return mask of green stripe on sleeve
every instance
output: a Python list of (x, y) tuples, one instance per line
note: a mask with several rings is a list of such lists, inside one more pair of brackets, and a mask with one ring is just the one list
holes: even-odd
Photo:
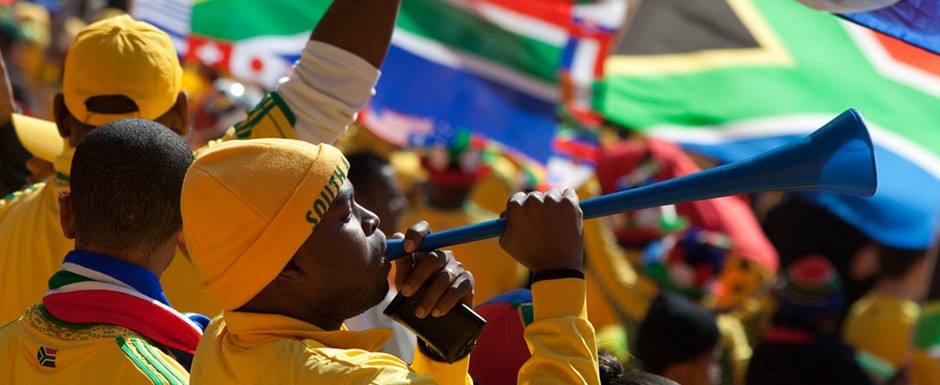
[(260, 103), (249, 111), (246, 119), (240, 122), (235, 125), (236, 133), (236, 137), (240, 139), (246, 139), (251, 137), (254, 128), (264, 119), (269, 117), (274, 127), (282, 138), (287, 137), (283, 128), (279, 125), (277, 117), (272, 115), (280, 112), (283, 117), (290, 125), (291, 131), (296, 123), (296, 117), (287, 104), (276, 92), (269, 92)]
[(123, 337), (118, 336), (116, 340), (119, 346), (130, 360), (150, 379), (153, 384), (158, 385), (162, 385), (166, 383), (160, 376), (149, 368), (126, 342)]
[(287, 120), (292, 126), (296, 124), (296, 118), (294, 114), (289, 107), (287, 103), (283, 99), (276, 91), (269, 92), (269, 96), (276, 105), (278, 109), (282, 112), (284, 116)]
[(131, 340), (136, 349), (150, 364), (152, 366), (166, 378), (168, 379), (171, 385), (185, 385), (186, 383), (183, 379), (177, 376), (166, 364), (159, 356), (158, 354), (154, 352), (149, 344), (137, 338), (132, 338)]
[(261, 102), (248, 111), (246, 119), (240, 122), (235, 125), (236, 137), (240, 139), (244, 139), (250, 137), (252, 129), (265, 115), (273, 106), (270, 96), (270, 92)]

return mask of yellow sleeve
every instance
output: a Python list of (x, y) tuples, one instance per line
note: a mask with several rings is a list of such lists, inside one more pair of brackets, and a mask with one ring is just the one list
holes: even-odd
[(0, 199), (0, 220), (2, 220), (13, 207), (22, 202), (29, 199), (30, 195), (35, 194), (39, 194), (45, 186), (45, 182), (41, 182), (23, 188), (23, 189), (8, 194)]
[(416, 347), (413, 361), (411, 368), (420, 375), (430, 377), (436, 380), (438, 384), (445, 385), (459, 385), (457, 384), (469, 385), (473, 384), (472, 380), (468, 373), (469, 365), (469, 355), (460, 360), (450, 364), (433, 360), (426, 356)]
[(519, 371), (519, 384), (591, 384), (596, 385), (600, 383), (594, 326), (587, 319), (586, 298), (586, 286), (584, 280), (572, 278), (535, 282), (532, 287), (533, 299), (533, 322), (525, 328), (525, 338), (532, 354)]
[(296, 122), (296, 118), (284, 100), (275, 92), (269, 92), (262, 101), (248, 112), (246, 119), (234, 125), (234, 134), (237, 139), (273, 138), (298, 139), (293, 128)]
[[(88, 367), (86, 373), (90, 378), (99, 377), (100, 381), (93, 381), (97, 383), (104, 383), (108, 382), (130, 384), (188, 384), (190, 377), (189, 373), (175, 360), (142, 339), (133, 337), (116, 337), (118, 346), (124, 354), (124, 358), (119, 362), (113, 362), (109, 364), (101, 362), (99, 368)], [(112, 370), (102, 370), (107, 367)]]
[(220, 139), (213, 140), (195, 151), (196, 156), (215, 145), (222, 142), (235, 139), (281, 138), (290, 139), (298, 139), (293, 127), (296, 122), (296, 118), (284, 100), (275, 92), (269, 92), (257, 105), (247, 112), (246, 119), (229, 128)]
[(74, 242), (63, 235), (59, 216), (57, 198), (59, 192), (67, 189), (67, 183), (61, 183), (53, 177), (46, 182), (34, 185), (15, 193), (0, 201), (0, 323), (6, 322), (23, 314), (24, 310), (38, 301), (48, 288), (48, 278), (61, 267), (62, 259), (65, 254), (74, 248)]

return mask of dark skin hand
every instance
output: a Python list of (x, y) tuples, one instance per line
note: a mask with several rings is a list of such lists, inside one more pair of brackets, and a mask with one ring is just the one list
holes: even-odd
[(424, 318), (429, 314), (434, 317), (440, 317), (448, 312), (459, 303), (473, 307), (473, 277), (454, 257), (452, 252), (444, 250), (436, 250), (429, 252), (415, 252), (424, 236), (431, 232), (427, 221), (421, 221), (411, 226), (405, 234), (397, 233), (392, 238), (405, 239), (403, 245), (406, 252), (411, 256), (394, 260), (396, 269), (395, 283), (401, 293), (409, 298), (429, 279), (433, 280), (424, 297), (415, 310), (415, 317)]
[(536, 192), (527, 194), (518, 192), (509, 199), (504, 216), (507, 221), (505, 230), (499, 241), (502, 248), (515, 259), (535, 273), (542, 271), (559, 269), (582, 270), (583, 262), (583, 214), (578, 203), (578, 197), (573, 189), (567, 189), (563, 192), (553, 188), (544, 193)]

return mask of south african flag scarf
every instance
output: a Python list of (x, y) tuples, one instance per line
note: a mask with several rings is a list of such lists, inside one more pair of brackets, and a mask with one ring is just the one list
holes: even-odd
[(141, 267), (100, 254), (82, 250), (73, 250), (65, 258), (61, 270), (52, 276), (49, 281), (50, 290), (45, 293), (42, 302), (46, 310), (53, 316), (63, 321), (76, 324), (113, 324), (133, 330), (154, 341), (176, 351), (193, 354), (204, 329), (185, 315), (173, 309), (164, 294), (158, 278), (151, 272)]

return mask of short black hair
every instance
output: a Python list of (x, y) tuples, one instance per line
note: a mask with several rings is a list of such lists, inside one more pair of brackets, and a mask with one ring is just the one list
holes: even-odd
[(662, 375), (668, 366), (691, 360), (714, 349), (721, 336), (717, 323), (715, 313), (692, 301), (678, 294), (667, 291), (661, 291), (651, 305), (646, 316), (639, 325), (634, 342), (634, 356), (640, 361), (647, 372)]
[(385, 158), (373, 152), (367, 151), (362, 151), (351, 154), (346, 157), (349, 164), (349, 170), (348, 177), (351, 183), (355, 186), (360, 186), (364, 187), (371, 183), (375, 183), (383, 167), (389, 165), (389, 161)]
[(154, 250), (181, 228), (180, 199), (182, 184), (186, 171), (193, 161), (193, 155), (186, 142), (170, 129), (158, 123), (143, 119), (122, 119), (97, 127), (84, 137), (78, 145), (72, 162), (70, 180), (73, 209), (76, 225), (76, 241), (113, 250), (126, 251), (143, 251)]

